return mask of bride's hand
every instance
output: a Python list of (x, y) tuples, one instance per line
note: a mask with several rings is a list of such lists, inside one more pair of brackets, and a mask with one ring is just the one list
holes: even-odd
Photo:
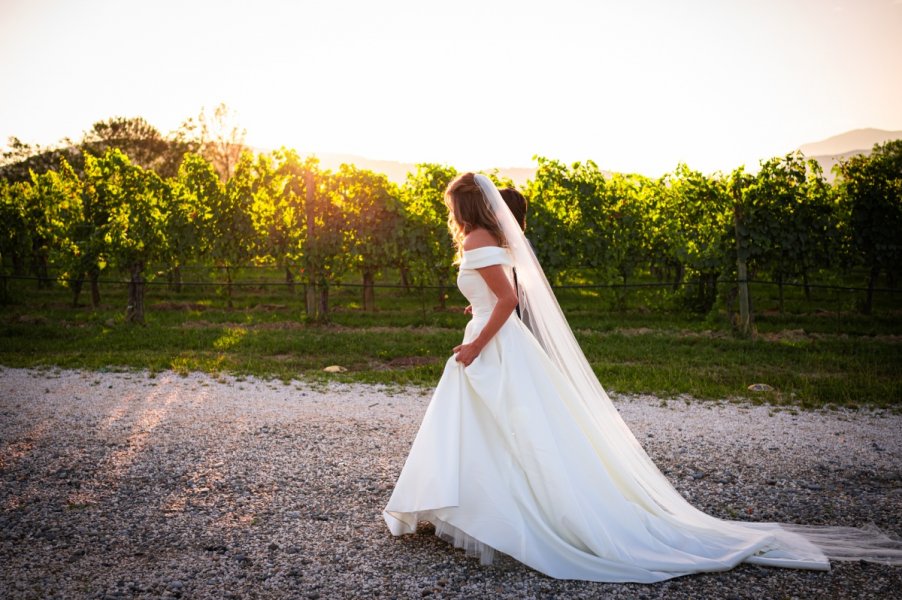
[(466, 305), (468, 306), (464, 309), (464, 313), (467, 314), (472, 314), (472, 305)]
[(469, 366), (481, 352), (481, 348), (473, 342), (469, 344), (464, 344), (454, 347), (453, 351), (456, 355), (456, 360), (465, 366)]

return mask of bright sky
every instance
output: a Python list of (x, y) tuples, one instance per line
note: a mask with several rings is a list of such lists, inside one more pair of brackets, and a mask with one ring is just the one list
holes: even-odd
[(902, 129), (902, 0), (489, 0), (442, 2), (422, 0), (227, 1), (223, 0), (0, 0), (0, 141), (14, 135), (29, 143), (51, 144), (66, 136), (77, 138), (96, 121), (114, 116), (142, 116), (166, 134), (188, 117), (224, 101), (235, 110), (251, 145), (267, 148), (285, 145), (302, 151), (335, 152), (410, 162), (437, 161), (463, 168), (530, 166), (534, 154), (570, 161), (592, 159), (605, 169), (660, 175), (682, 161), (702, 171), (730, 170), (854, 128)]

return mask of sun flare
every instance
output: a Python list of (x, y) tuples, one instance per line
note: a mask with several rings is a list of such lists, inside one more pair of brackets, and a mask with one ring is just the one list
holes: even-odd
[(103, 0), (80, 2), (11, 0), (0, 6), (0, 70), (7, 92), (0, 99), (0, 136), (46, 144), (77, 137), (95, 121), (115, 116), (142, 116), (166, 133), (200, 110), (225, 102), (239, 114), (251, 145), (262, 148), (291, 146), (303, 151), (343, 153), (410, 162), (435, 161), (467, 168), (530, 165), (535, 154), (571, 161), (592, 159), (605, 169), (661, 174), (683, 161), (703, 170), (727, 169), (790, 151), (802, 143), (860, 127), (902, 128), (902, 35), (902, 5), (891, 1), (839, 2), (835, 11), (814, 0), (786, 3), (773, 0), (745, 5), (711, 2), (557, 3), (552, 11), (537, 2), (464, 3), (451, 6), (404, 1), (387, 2), (187, 2), (126, 3)]

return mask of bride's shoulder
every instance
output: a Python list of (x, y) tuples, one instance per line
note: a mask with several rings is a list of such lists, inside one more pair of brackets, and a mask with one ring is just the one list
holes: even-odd
[(498, 245), (498, 241), (488, 230), (475, 230), (464, 238), (463, 249), (460, 264), (460, 269), (478, 269), (496, 264), (505, 265), (511, 265), (511, 260), (507, 253), (507, 249)]
[(463, 251), (469, 251), (487, 247), (498, 247), (498, 241), (491, 232), (486, 229), (479, 228), (472, 231), (465, 236), (463, 240)]

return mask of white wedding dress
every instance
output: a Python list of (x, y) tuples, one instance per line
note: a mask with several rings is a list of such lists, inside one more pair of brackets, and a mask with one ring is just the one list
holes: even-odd
[[(798, 527), (767, 523), (750, 523), (720, 520), (695, 509), (673, 488), (636, 441), (601, 388), (588, 390), (569, 365), (561, 365), (549, 357), (549, 332), (540, 341), (514, 313), (467, 368), (450, 356), (383, 516), (393, 535), (413, 534), (420, 520), (435, 524), (436, 534), (490, 562), (496, 550), (554, 578), (617, 582), (654, 582), (695, 572), (727, 570), (744, 561), (765, 565), (825, 570), (830, 566), (824, 548), (834, 548), (833, 557), (862, 558), (847, 547), (869, 544), (871, 533), (851, 528)], [(508, 248), (488, 247), (463, 252), (457, 284), (472, 305), (473, 315), (465, 330), (464, 344), (473, 340), (487, 321), (497, 300), (477, 269), (496, 264), (510, 266), (512, 259)], [(879, 551), (897, 561), (902, 554), (897, 550)], [(877, 546), (885, 548), (886, 536), (878, 536)]]

